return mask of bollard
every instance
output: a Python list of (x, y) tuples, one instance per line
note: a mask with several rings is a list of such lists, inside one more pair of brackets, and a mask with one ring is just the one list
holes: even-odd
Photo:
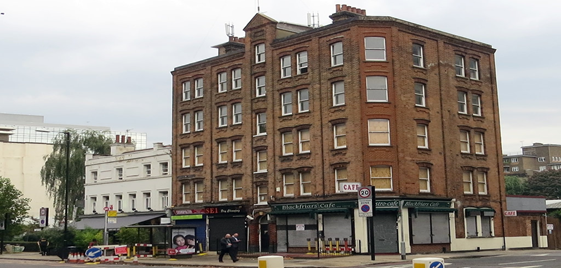
[(284, 268), (283, 256), (277, 256), (271, 255), (269, 256), (264, 256), (258, 257), (258, 268)]
[(340, 253), (340, 249), (339, 238), (335, 238), (336, 244), (336, 252), (339, 253)]
[(314, 244), (315, 248), (315, 252), (319, 252), (318, 247), (318, 239), (317, 238), (313, 239), (315, 240), (315, 246)]
[(328, 253), (333, 253), (333, 249), (332, 238), (328, 238), (329, 247), (328, 250), (326, 248), (327, 252)]
[(445, 268), (445, 266), (444, 259), (442, 258), (424, 257), (426, 258), (419, 258), (413, 259), (413, 268)]
[(308, 253), (311, 253), (312, 252), (311, 247), (311, 239), (309, 238), (307, 238), (307, 241)]

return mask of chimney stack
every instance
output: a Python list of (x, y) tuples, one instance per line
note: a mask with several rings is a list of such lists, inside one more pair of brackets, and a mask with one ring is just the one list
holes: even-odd
[(347, 4), (336, 4), (336, 13), (332, 14), (330, 17), (333, 21), (334, 23), (337, 22), (356, 17), (361, 16), (366, 16), (366, 10), (346, 5)]

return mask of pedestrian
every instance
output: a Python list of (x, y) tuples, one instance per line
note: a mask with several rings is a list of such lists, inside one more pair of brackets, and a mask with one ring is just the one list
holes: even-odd
[[(219, 256), (219, 262), (223, 262), (223, 257), (227, 252), (229, 255), (230, 250), (232, 246), (231, 240), (231, 236), (230, 234), (226, 234), (220, 241), (221, 247), (221, 252)], [(234, 262), (238, 261), (236, 260), (233, 258), (232, 257), (233, 262)], [(231, 255), (230, 255), (231, 257), (233, 256)]]
[(41, 237), (41, 238), (37, 243), (39, 247), (40, 251), (40, 253), (42, 256), (46, 256), (47, 254), (47, 248), (49, 245), (49, 241), (43, 237)]
[(238, 254), (240, 240), (238, 236), (238, 233), (234, 233), (231, 238), (230, 240), (231, 240), (232, 245), (229, 253), (231, 257), (234, 261), (235, 262), (239, 260), (237, 256)]
[(95, 239), (91, 239), (93, 240), (89, 243), (88, 248), (92, 248), (92, 247), (97, 245), (97, 240), (94, 238)]

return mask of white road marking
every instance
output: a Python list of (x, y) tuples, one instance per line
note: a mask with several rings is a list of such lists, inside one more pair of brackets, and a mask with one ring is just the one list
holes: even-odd
[(548, 253), (543, 253), (545, 254), (540, 254), (530, 255), (533, 256), (538, 256), (536, 257), (541, 256), (546, 256), (550, 254)]
[[(544, 262), (552, 261), (556, 261), (556, 259), (548, 259), (544, 260), (528, 261), (517, 262), (503, 263), (499, 263), (499, 265), (508, 265), (529, 263)], [(523, 267), (526, 268), (530, 268), (528, 267)], [(536, 267), (540, 267), (542, 266), (538, 266)]]

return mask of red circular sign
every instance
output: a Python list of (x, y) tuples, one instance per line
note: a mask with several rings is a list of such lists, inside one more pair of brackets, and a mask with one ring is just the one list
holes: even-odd
[(104, 211), (106, 212), (109, 211), (109, 207), (104, 207)]
[(366, 188), (363, 188), (359, 189), (358, 193), (361, 198), (369, 198), (371, 194), (371, 190), (370, 189), (365, 187)]

